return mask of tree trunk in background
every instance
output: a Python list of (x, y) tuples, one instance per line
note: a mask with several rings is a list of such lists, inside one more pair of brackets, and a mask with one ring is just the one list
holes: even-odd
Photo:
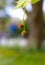
[(33, 9), (30, 15), (28, 15), (29, 19), (30, 32), (29, 35), (29, 46), (32, 48), (41, 48), (41, 44), (43, 39), (43, 17), (42, 13), (43, 15), (42, 10), (42, 0), (40, 0), (40, 1), (33, 5), (32, 4)]

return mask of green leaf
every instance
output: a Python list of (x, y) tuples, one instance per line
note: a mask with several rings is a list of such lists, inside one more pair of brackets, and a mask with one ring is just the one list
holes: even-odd
[(32, 0), (32, 4), (34, 4), (38, 2), (39, 1), (41, 0)]
[(25, 0), (19, 0), (17, 3), (17, 4), (16, 8), (23, 7), (23, 4), (27, 1)]
[(28, 3), (32, 2), (30, 3), (34, 4), (39, 1), (41, 0), (18, 0), (16, 8), (24, 7), (28, 5)]

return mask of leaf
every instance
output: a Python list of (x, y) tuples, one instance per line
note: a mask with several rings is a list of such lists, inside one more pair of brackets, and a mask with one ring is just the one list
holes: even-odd
[(24, 6), (28, 5), (29, 2), (31, 2), (31, 0), (19, 0), (17, 3), (16, 9), (17, 8), (22, 7), (26, 7)]
[(32, 0), (32, 4), (34, 4), (38, 2), (39, 1), (41, 0)]
[(27, 0), (23, 6), (24, 7), (28, 5), (30, 2), (31, 4), (31, 0)]
[(17, 8), (23, 7), (23, 8), (29, 4), (30, 3), (34, 4), (39, 1), (41, 0), (17, 0), (19, 1), (15, 3), (17, 3), (16, 9)]

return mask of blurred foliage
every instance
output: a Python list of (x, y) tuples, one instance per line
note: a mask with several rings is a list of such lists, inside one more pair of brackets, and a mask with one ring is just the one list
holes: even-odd
[(6, 1), (4, 0), (0, 0), (0, 9), (3, 9), (5, 6), (6, 5)]
[(41, 0), (18, 0), (17, 3), (17, 7), (15, 8), (18, 8), (23, 7), (23, 8), (27, 6), (28, 4), (32, 2), (33, 5), (35, 3)]

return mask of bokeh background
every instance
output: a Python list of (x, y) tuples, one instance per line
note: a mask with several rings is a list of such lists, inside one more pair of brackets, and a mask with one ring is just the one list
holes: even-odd
[[(22, 23), (23, 19), (24, 10), (21, 8), (15, 10), (16, 7), (16, 3), (15, 2), (16, 2), (16, 0), (8, 0), (8, 1), (7, 0), (4, 0), (4, 1), (3, 0), (0, 0), (0, 39), (1, 41), (0, 41), (1, 45), (7, 45), (8, 42), (9, 42), (9, 39), (10, 39), (10, 44), (15, 44), (16, 41), (18, 44), (23, 41), (25, 41), (22, 44), (23, 44), (28, 41), (26, 41), (27, 40), (27, 37), (25, 39), (24, 38), (22, 38), (21, 33), (22, 30), (18, 29), (18, 24)], [(25, 28), (27, 32), (29, 32), (28, 18), (26, 12), (24, 16)], [(31, 13), (32, 10), (32, 4), (30, 3), (25, 7), (27, 11)], [(42, 9), (43, 9), (44, 19), (45, 19), (45, 0), (43, 1), (43, 6), (42, 6)], [(17, 42), (15, 39), (16, 39), (21, 42)], [(44, 36), (45, 36), (45, 29), (44, 29)], [(19, 39), (22, 38), (21, 40), (18, 40)], [(6, 43), (7, 40), (8, 42)], [(14, 38), (16, 38), (14, 39)], [(27, 35), (28, 36), (28, 35)], [(9, 45), (9, 44), (8, 45)]]
[[(30, 27), (29, 29), (28, 19), (27, 12), (29, 13), (31, 14), (31, 13), (33, 9), (32, 8), (32, 4), (30, 3), (25, 7), (26, 11), (28, 11), (24, 14), (24, 10), (23, 8), (14, 9), (16, 8), (16, 1), (18, 0), (0, 0), (0, 65), (45, 65), (45, 0), (43, 0), (42, 11), (43, 9), (43, 15), (44, 23), (43, 34), (44, 38), (43, 43), (43, 49), (37, 50), (33, 51), (35, 50), (32, 51), (32, 49), (25, 49), (25, 46), (26, 48), (28, 41), (29, 31)], [(23, 23), (23, 14), (24, 16), (24, 19), (25, 29), (28, 33), (27, 32), (27, 36), (24, 37), (21, 33), (23, 30), (23, 29), (18, 28), (19, 25)]]

